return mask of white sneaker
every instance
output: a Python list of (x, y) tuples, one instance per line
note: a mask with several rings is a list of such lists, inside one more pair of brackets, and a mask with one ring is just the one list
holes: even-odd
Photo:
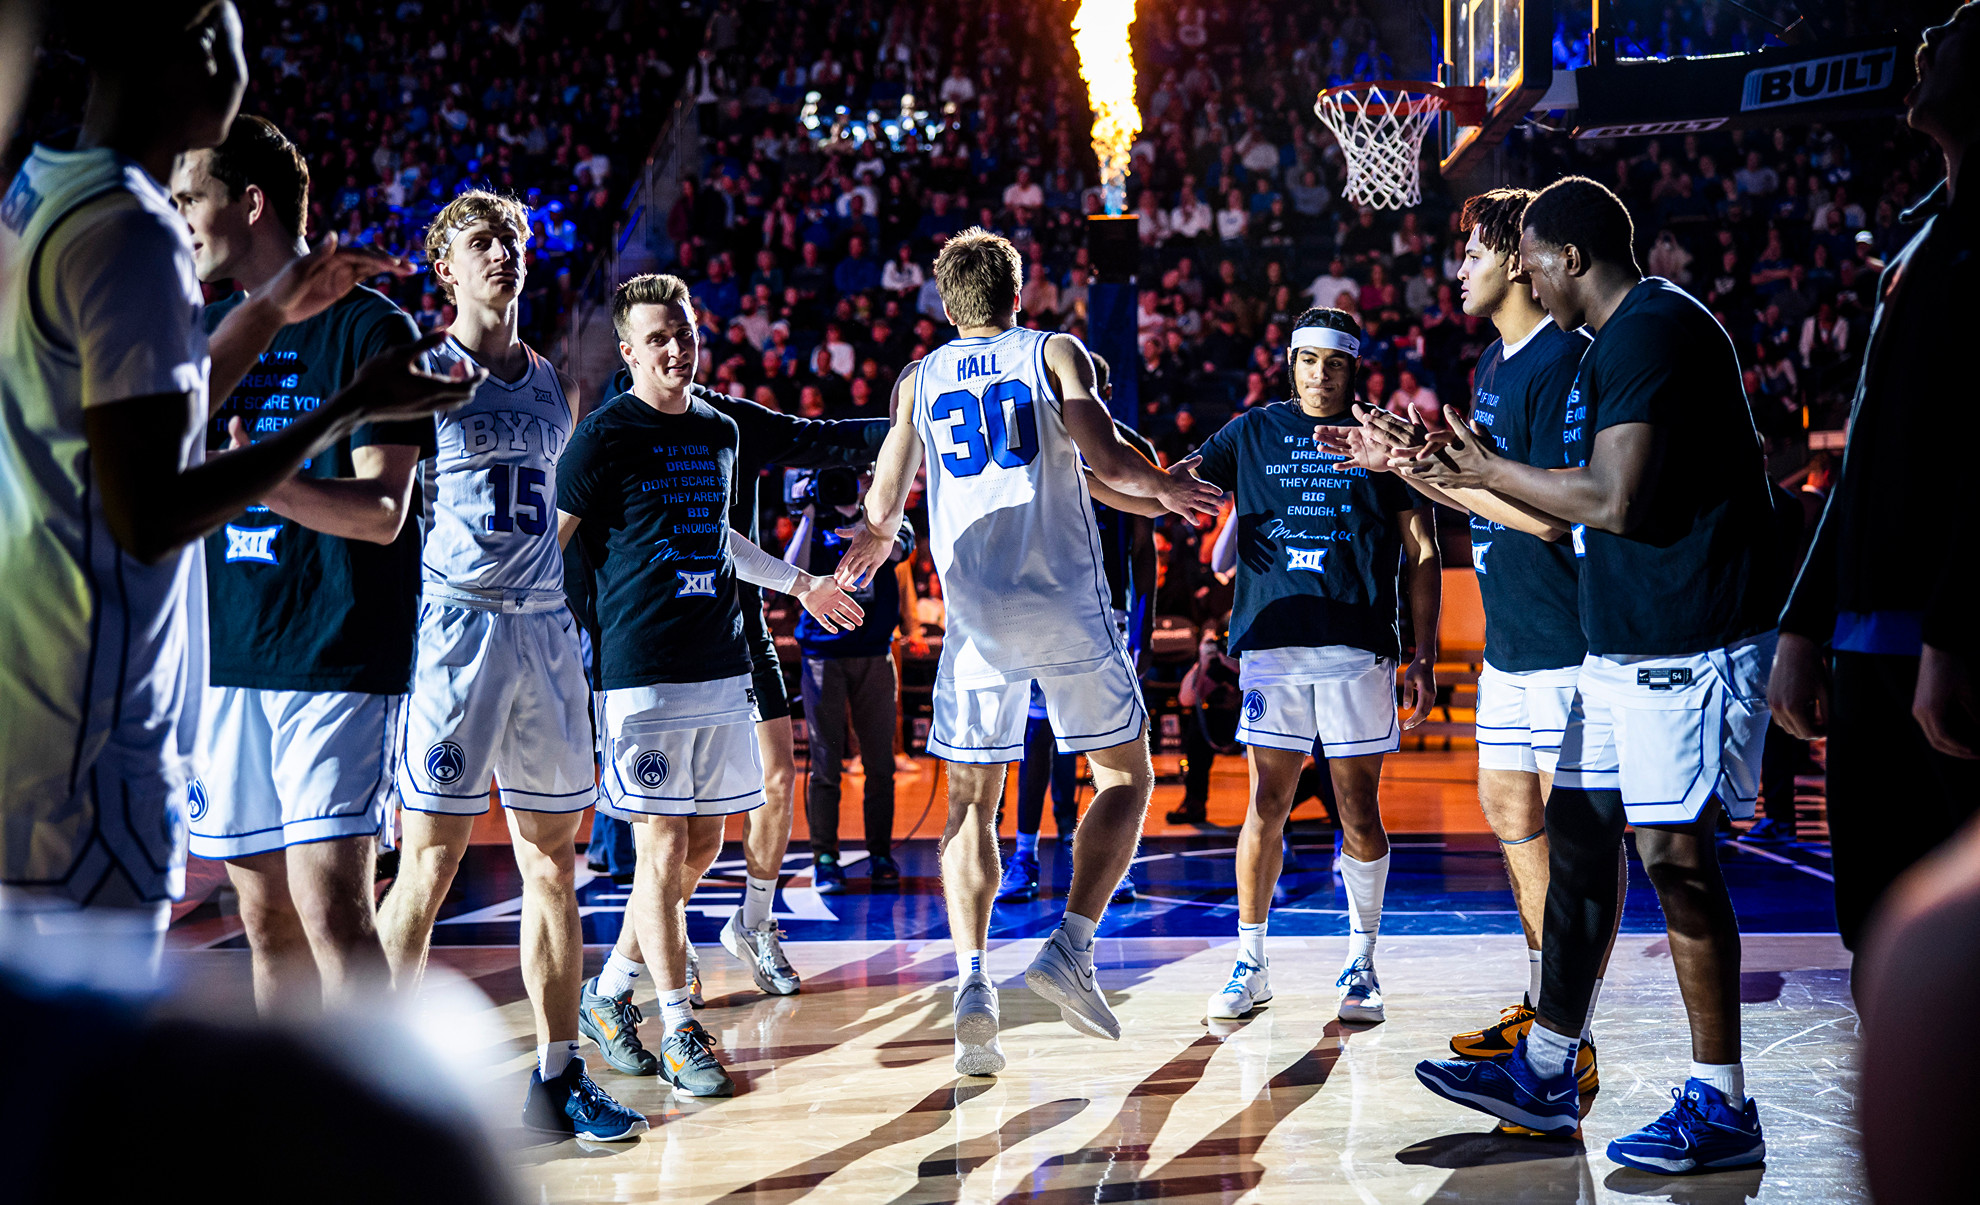
[(1091, 1036), (1117, 1041), (1121, 1032), (1120, 1025), (1097, 986), (1089, 952), (1083, 957), (1073, 949), (1063, 929), (1056, 929), (1025, 973), (1026, 985), (1037, 994), (1058, 1006), (1063, 1020), (1076, 1029)]
[(1339, 1018), (1344, 1021), (1363, 1023), (1379, 1023), (1385, 1020), (1383, 1000), (1375, 969), (1371, 959), (1364, 956), (1352, 959), (1343, 969), (1336, 981), (1340, 1001), (1338, 1011)]
[(781, 948), (781, 932), (773, 920), (766, 920), (759, 928), (744, 927), (742, 909), (739, 905), (721, 931), (720, 940), (726, 950), (750, 968), (754, 981), (761, 991), (774, 996), (794, 995), (800, 990), (801, 982)]
[(1246, 1016), (1256, 1007), (1273, 999), (1266, 966), (1250, 963), (1239, 957), (1228, 983), (1210, 997), (1207, 1012), (1211, 1019), (1236, 1019)]
[(992, 1076), (1004, 1070), (1006, 1061), (998, 1040), (999, 1020), (996, 990), (987, 974), (979, 971), (968, 976), (957, 988), (954, 1005), (955, 1043), (954, 1068), (959, 1075)]

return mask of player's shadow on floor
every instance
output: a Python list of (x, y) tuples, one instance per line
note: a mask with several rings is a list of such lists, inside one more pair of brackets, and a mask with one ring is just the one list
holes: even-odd
[(1764, 1165), (1747, 1168), (1683, 1177), (1662, 1176), (1630, 1168), (1618, 1168), (1604, 1179), (1603, 1186), (1608, 1191), (1624, 1195), (1656, 1198), (1677, 1205), (1739, 1205), (1758, 1198), (1765, 1172)]
[(1580, 1141), (1483, 1132), (1442, 1135), (1404, 1148), (1395, 1157), (1402, 1164), (1453, 1169), (1429, 1201), (1503, 1202), (1513, 1205), (1574, 1205), (1595, 1200), (1594, 1179)]

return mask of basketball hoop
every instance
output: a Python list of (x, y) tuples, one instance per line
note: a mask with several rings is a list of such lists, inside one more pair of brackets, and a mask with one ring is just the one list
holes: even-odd
[(1486, 91), (1481, 87), (1447, 87), (1423, 81), (1369, 81), (1330, 87), (1320, 92), (1313, 110), (1338, 140), (1346, 160), (1347, 177), (1342, 196), (1352, 203), (1386, 209), (1410, 208), (1421, 202), (1420, 157), (1423, 140), (1440, 112), (1449, 109), (1461, 126), (1482, 124)]

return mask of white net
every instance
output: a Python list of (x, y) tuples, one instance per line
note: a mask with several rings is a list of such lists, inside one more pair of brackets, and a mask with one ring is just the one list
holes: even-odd
[(1337, 138), (1346, 160), (1347, 174), (1343, 197), (1354, 204), (1383, 209), (1403, 209), (1421, 202), (1420, 157), (1423, 140), (1445, 104), (1437, 93), (1413, 90), (1406, 85), (1364, 85), (1353, 89), (1323, 93), (1315, 103), (1315, 113)]

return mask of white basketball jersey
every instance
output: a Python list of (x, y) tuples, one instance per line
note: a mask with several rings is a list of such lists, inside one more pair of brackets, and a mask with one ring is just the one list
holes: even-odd
[(1065, 427), (1058, 397), (1044, 370), (1044, 346), (1051, 332), (1013, 328), (993, 337), (955, 340), (921, 359), (915, 375), (914, 419), (926, 453), (930, 548), (945, 595), (947, 622), (938, 677), (966, 687), (1085, 672), (1120, 653), (1119, 637), (1112, 622), (1101, 547), (1078, 451)]
[[(556, 463), (573, 427), (569, 405), (553, 366), (527, 347), (528, 369), (512, 382), (502, 382), (491, 373), (464, 407), (439, 419), (436, 454), (424, 467), (428, 522), (423, 551), (423, 577), (427, 597), (472, 604), (476, 595), (495, 605), (523, 603), (526, 610), (563, 604), (562, 560), (556, 534)], [(475, 363), (468, 351), (450, 337), (428, 354), (430, 368), (444, 373), (453, 363)]]
[(108, 872), (84, 856), (94, 843), (111, 842), (110, 855), (134, 879), (157, 878), (160, 868), (127, 865), (144, 855), (116, 848), (109, 827), (137, 825), (142, 843), (169, 837), (190, 778), (201, 691), (207, 675), (203, 544), (196, 539), (152, 566), (124, 554), (108, 530), (83, 425), (86, 406), (178, 391), (191, 395), (175, 458), (182, 469), (202, 461), (209, 365), (188, 232), (160, 186), (137, 165), (108, 150), (60, 152), (37, 146), (0, 202), (0, 581), (7, 583), (0, 604), (0, 881), (88, 895)]

